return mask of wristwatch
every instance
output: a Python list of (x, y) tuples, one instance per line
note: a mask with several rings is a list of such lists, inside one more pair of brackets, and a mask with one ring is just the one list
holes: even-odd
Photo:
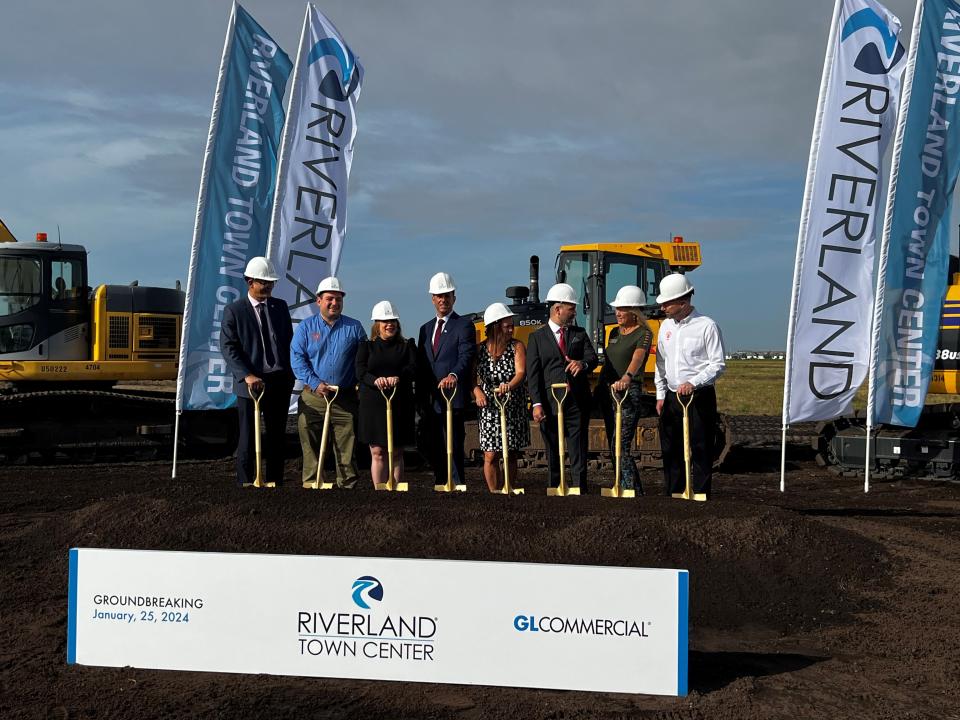
[(624, 372), (628, 377), (632, 379), (635, 377), (633, 373), (628, 370)]

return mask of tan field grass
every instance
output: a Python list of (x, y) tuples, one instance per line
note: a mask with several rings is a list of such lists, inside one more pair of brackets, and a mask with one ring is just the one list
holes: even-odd
[[(774, 360), (728, 360), (726, 371), (717, 383), (718, 406), (721, 413), (733, 415), (782, 415), (782, 402), (785, 362)], [(927, 400), (927, 404), (936, 404), (950, 402), (960, 402), (960, 395), (930, 395)], [(854, 399), (854, 408), (860, 410), (866, 408), (866, 387), (862, 386)]]

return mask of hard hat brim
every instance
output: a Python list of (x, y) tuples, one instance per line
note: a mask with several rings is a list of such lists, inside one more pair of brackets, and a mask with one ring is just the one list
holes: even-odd
[(682, 292), (670, 294), (662, 294), (658, 295), (657, 299), (657, 303), (659, 304), (680, 298), (693, 293), (693, 288), (692, 286)]

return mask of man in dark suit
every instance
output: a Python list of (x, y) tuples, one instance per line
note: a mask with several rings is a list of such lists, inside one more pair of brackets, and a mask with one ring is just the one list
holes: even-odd
[(559, 440), (556, 402), (550, 388), (553, 383), (568, 383), (569, 389), (563, 406), (565, 435), (570, 459), (572, 480), (569, 484), (586, 492), (586, 474), (591, 393), (589, 385), (589, 375), (599, 361), (585, 329), (572, 324), (576, 314), (577, 297), (574, 290), (569, 284), (561, 283), (551, 287), (546, 297), (549, 308), (549, 323), (531, 334), (528, 342), (526, 370), (529, 391), (533, 405), (533, 420), (538, 422), (547, 448), (551, 487), (560, 486)]
[(262, 447), (266, 460), (266, 482), (281, 484), (283, 477), (285, 430), (294, 377), (290, 361), (290, 348), (293, 335), (292, 322), (286, 302), (270, 296), (278, 276), (272, 263), (264, 257), (254, 257), (247, 265), (244, 275), (248, 288), (248, 294), (224, 308), (220, 340), (221, 352), (234, 378), (239, 421), (239, 435), (236, 462), (238, 483), (242, 485), (252, 484), (256, 476), (254, 442), (254, 405), (250, 392), (264, 392), (259, 404), (267, 430)]
[(453, 484), (464, 484), (464, 423), (463, 412), (469, 387), (468, 375), (476, 350), (476, 338), (473, 323), (453, 312), (456, 295), (452, 277), (446, 273), (437, 273), (431, 278), (429, 290), (437, 315), (420, 328), (417, 352), (416, 397), (421, 416), (419, 431), (421, 450), (428, 459), (433, 470), (436, 484), (445, 484), (447, 480), (446, 459), (446, 403), (441, 393), (441, 387), (449, 396), (454, 388), (459, 388), (452, 404), (453, 414)]

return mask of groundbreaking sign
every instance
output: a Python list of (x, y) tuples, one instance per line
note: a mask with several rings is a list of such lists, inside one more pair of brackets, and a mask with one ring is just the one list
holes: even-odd
[(489, 685), (677, 695), (687, 694), (688, 572), (681, 570), (427, 560), (82, 549), (70, 550), (68, 663), (105, 666)]

